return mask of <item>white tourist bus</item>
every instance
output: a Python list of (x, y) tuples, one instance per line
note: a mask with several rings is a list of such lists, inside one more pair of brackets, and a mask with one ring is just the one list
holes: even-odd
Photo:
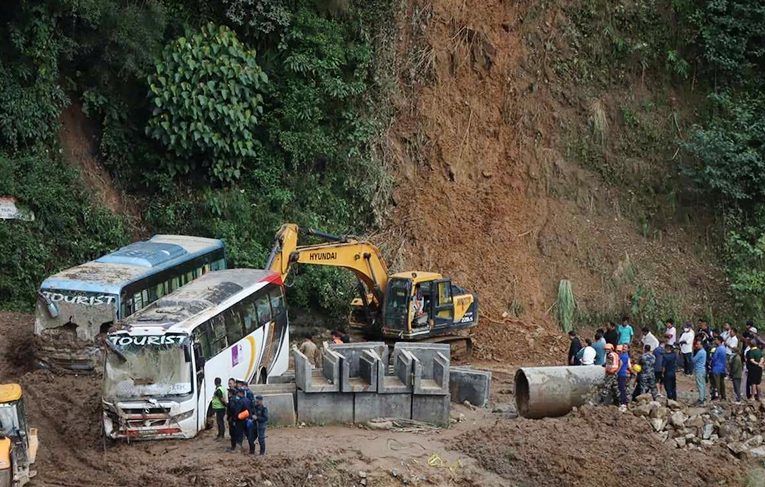
[(283, 374), (288, 368), (289, 346), (289, 332), (283, 285), (278, 274), (263, 270), (247, 269), (233, 269), (208, 273), (134, 314), (119, 324), (120, 329), (108, 335), (103, 386), (103, 423), (105, 436), (115, 439), (193, 438), (205, 426), (208, 407), (213, 397), (215, 377), (220, 377), (225, 385), (229, 377), (263, 384), (271, 377)]

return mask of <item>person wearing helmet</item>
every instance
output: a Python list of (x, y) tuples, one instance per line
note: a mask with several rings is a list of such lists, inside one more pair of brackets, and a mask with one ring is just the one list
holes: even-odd
[(619, 393), (619, 403), (620, 405), (619, 410), (623, 412), (626, 411), (628, 402), (627, 390), (627, 386), (632, 366), (629, 355), (629, 346), (625, 344), (617, 345), (616, 349), (619, 354), (619, 359), (621, 363), (620, 367), (617, 373), (617, 377)]
[(605, 370), (605, 377), (603, 386), (600, 395), (602, 404), (619, 404), (619, 393), (617, 377), (617, 373), (621, 365), (619, 355), (615, 352), (613, 344), (607, 343), (604, 348), (606, 353), (605, 362), (603, 366)]

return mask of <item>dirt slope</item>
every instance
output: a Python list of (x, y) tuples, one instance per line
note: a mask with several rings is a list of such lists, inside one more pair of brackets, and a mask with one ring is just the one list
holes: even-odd
[[(441, 271), (480, 295), (484, 319), (479, 331), (478, 352), (484, 358), (521, 362), (558, 353), (563, 343), (557, 341), (553, 307), (559, 279), (571, 279), (582, 314), (610, 316), (629, 310), (636, 287), (625, 274), (636, 274), (642, 286), (670, 302), (680, 313), (706, 312), (709, 295), (722, 295), (723, 279), (710, 252), (701, 246), (692, 230), (678, 225), (664, 228), (660, 238), (645, 238), (636, 222), (623, 216), (621, 189), (604, 183), (597, 175), (579, 166), (567, 153), (565, 135), (570, 124), (587, 125), (587, 112), (593, 101), (582, 94), (585, 90), (557, 77), (547, 47), (561, 43), (560, 35), (567, 23), (560, 5), (540, 7), (536, 1), (450, 0), (439, 2), (411, 0), (401, 24), (402, 34), (399, 50), (402, 92), (390, 142), (396, 165), (395, 205), (389, 214), (385, 237), (397, 269), (418, 268)], [(617, 105), (605, 101), (604, 116), (618, 129)]]

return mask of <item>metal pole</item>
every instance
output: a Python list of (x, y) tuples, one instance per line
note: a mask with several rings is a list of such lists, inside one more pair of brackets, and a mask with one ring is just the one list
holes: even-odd
[(602, 385), (605, 377), (604, 366), (559, 366), (555, 367), (544, 367), (522, 368), (515, 373), (515, 399), (518, 412), (523, 417), (534, 419), (566, 415), (572, 408), (580, 406), (586, 401), (588, 395), (593, 389)]

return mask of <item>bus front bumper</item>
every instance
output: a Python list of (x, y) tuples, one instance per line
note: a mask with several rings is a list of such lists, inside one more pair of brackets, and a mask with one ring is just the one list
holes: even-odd
[(159, 402), (152, 404), (143, 402), (109, 403), (103, 401), (103, 423), (105, 436), (112, 439), (139, 440), (172, 439), (180, 439), (191, 438), (196, 434), (194, 408), (182, 412), (180, 404), (176, 402)]

